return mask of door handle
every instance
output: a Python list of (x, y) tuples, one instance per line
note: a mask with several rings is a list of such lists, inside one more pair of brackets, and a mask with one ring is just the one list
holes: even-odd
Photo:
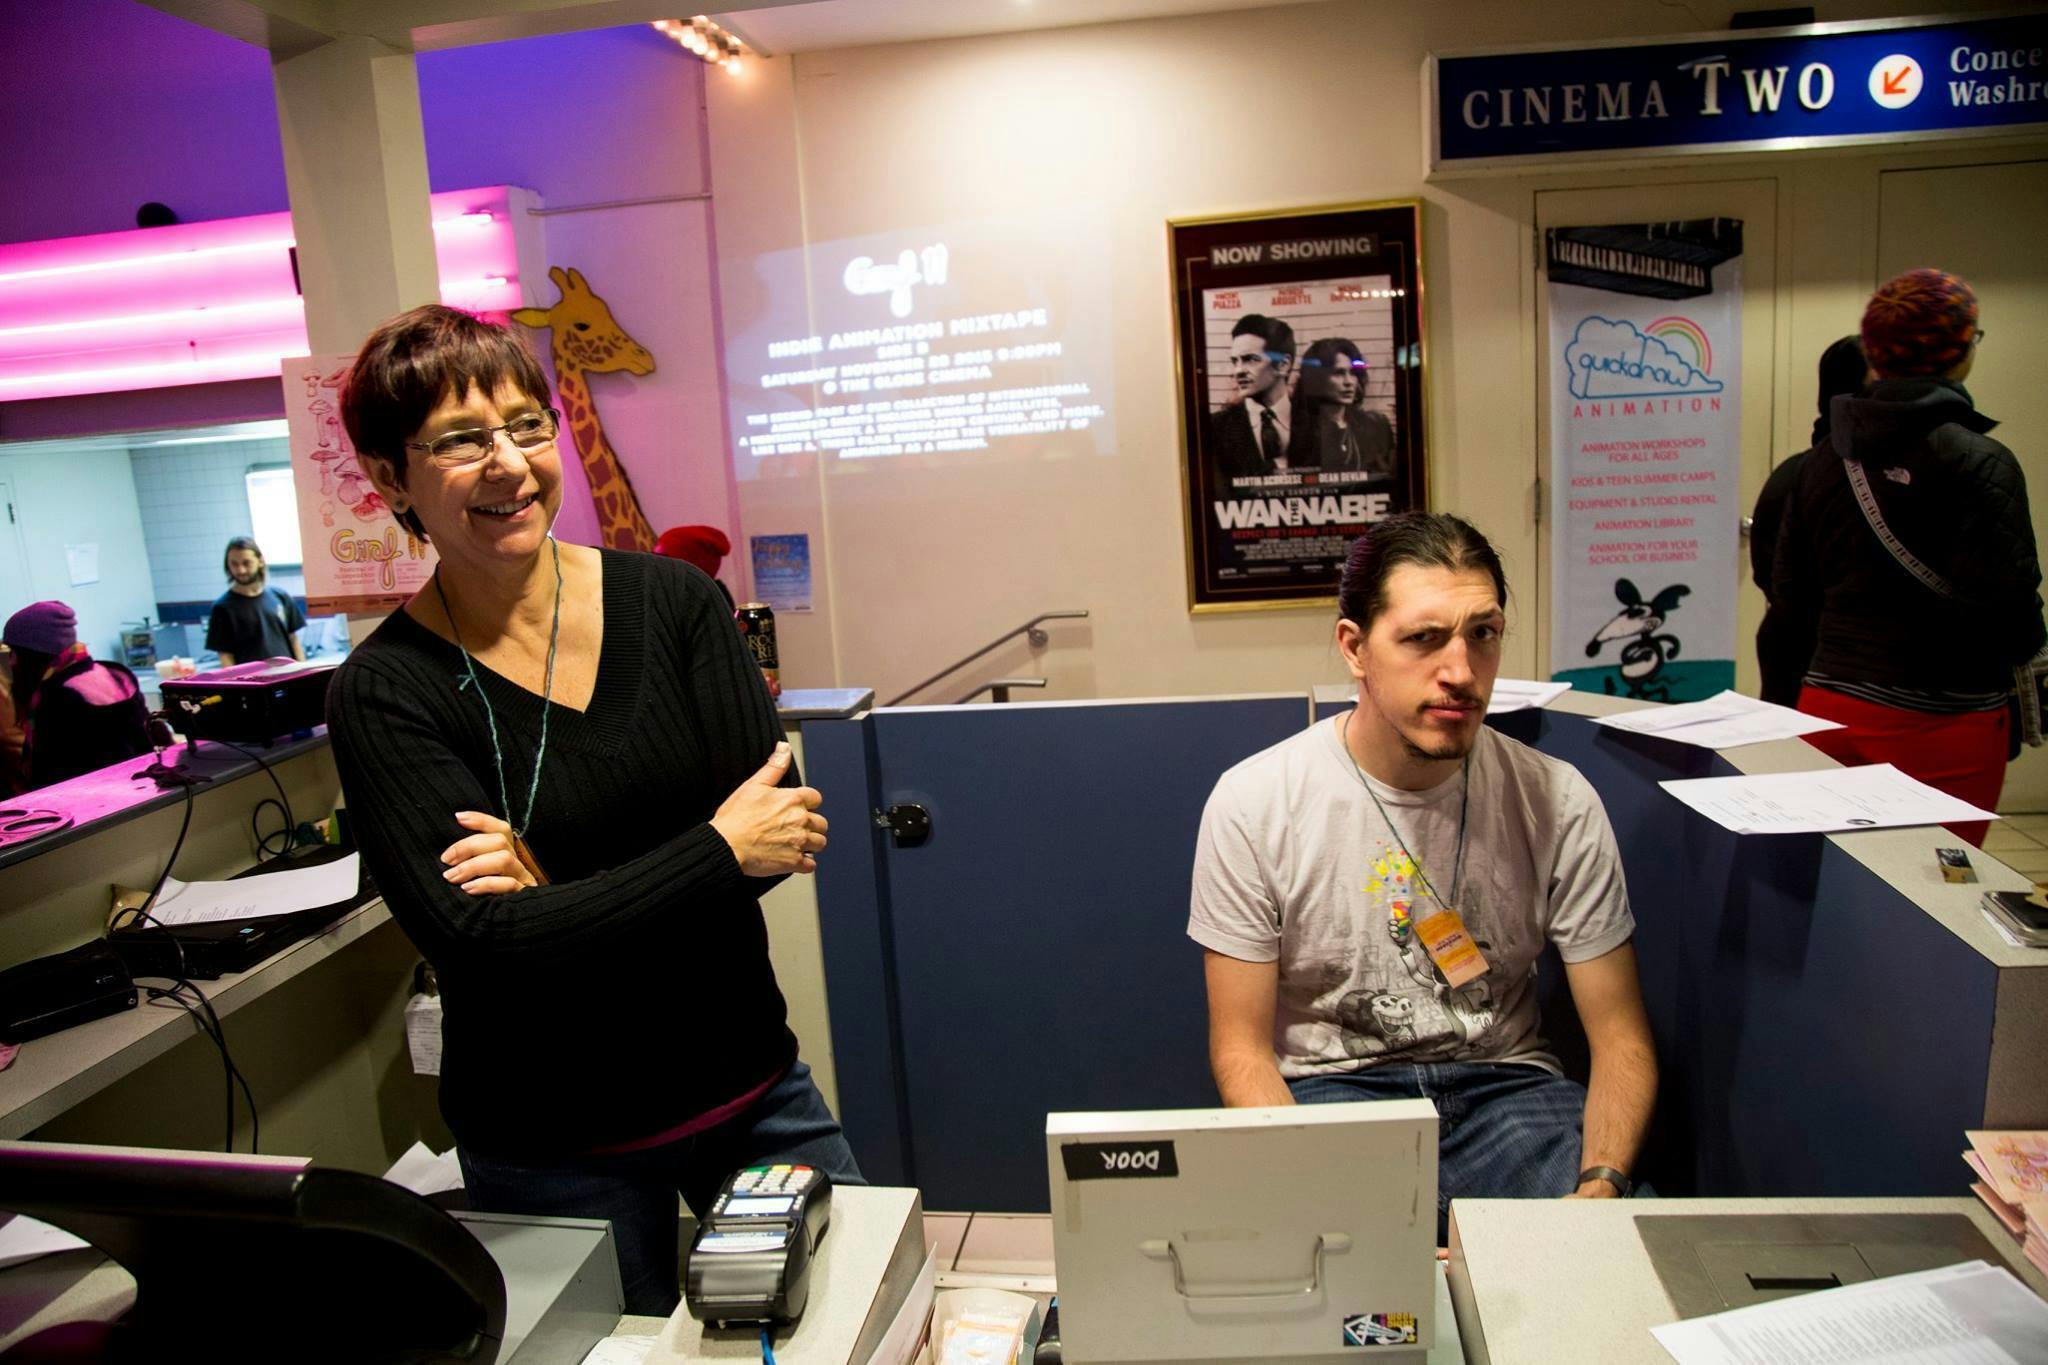
[(876, 828), (890, 831), (894, 843), (898, 848), (919, 846), (929, 838), (932, 826), (929, 812), (921, 805), (909, 803), (891, 805), (873, 812), (873, 822)]

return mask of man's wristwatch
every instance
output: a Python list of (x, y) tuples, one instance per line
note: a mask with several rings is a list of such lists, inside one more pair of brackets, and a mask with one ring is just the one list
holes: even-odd
[(1606, 1166), (1592, 1166), (1579, 1173), (1577, 1185), (1581, 1187), (1590, 1181), (1597, 1179), (1606, 1181), (1614, 1187), (1620, 1197), (1629, 1197), (1633, 1188), (1633, 1183), (1630, 1178), (1620, 1171)]

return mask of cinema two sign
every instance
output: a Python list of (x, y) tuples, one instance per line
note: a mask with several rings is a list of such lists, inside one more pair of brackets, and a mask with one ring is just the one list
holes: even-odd
[(1431, 116), (1427, 171), (1439, 176), (1564, 160), (1615, 160), (1692, 150), (1728, 152), (1853, 145), (2048, 130), (2048, 16), (2033, 14), (1958, 21), (1900, 20), (1689, 36), (1655, 42), (1432, 55), (1423, 74)]

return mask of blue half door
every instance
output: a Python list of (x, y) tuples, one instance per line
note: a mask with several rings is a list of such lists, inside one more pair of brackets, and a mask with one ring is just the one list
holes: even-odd
[(1217, 1102), (1206, 1059), (1206, 1013), (1200, 950), (1185, 935), (1194, 846), (1203, 804), (1222, 771), (1306, 725), (1307, 697), (1296, 696), (887, 710), (871, 715), (879, 803), (916, 803), (930, 813), (931, 833), (921, 846), (880, 839), (893, 956), (907, 1147), (927, 1208), (1039, 1212), (1048, 1208), (1043, 1132), (1048, 1111), (1210, 1106)]

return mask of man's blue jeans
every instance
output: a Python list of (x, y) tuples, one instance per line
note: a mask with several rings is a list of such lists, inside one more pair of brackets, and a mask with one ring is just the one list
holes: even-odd
[(1577, 1188), (1585, 1094), (1582, 1085), (1532, 1065), (1487, 1063), (1382, 1064), (1350, 1073), (1306, 1077), (1287, 1082), (1299, 1104), (1422, 1098), (1433, 1101), (1439, 1116), (1438, 1246), (1448, 1244), (1448, 1209), (1452, 1198), (1562, 1197)]
[(817, 1090), (807, 1065), (800, 1061), (753, 1108), (719, 1126), (659, 1147), (625, 1154), (582, 1156), (548, 1164), (527, 1164), (459, 1150), (470, 1208), (480, 1211), (610, 1220), (619, 1257), (626, 1313), (666, 1317), (679, 1303), (677, 1193), (701, 1219), (726, 1177), (747, 1166), (781, 1163), (810, 1165), (838, 1184), (865, 1184), (838, 1124)]

